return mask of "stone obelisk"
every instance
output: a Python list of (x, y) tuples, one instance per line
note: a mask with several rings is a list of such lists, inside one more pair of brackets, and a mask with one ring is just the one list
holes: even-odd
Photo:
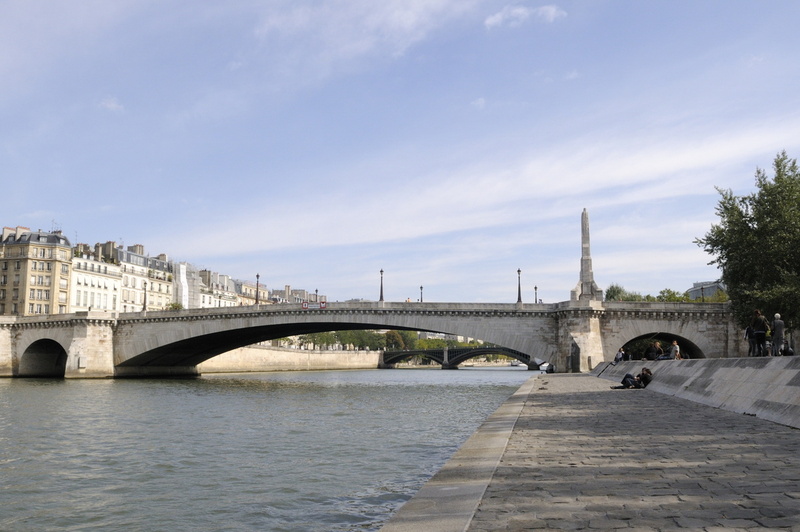
[(580, 280), (576, 287), (571, 293), (571, 300), (592, 301), (590, 300), (602, 301), (602, 292), (598, 287), (594, 281), (590, 248), (589, 219), (587, 210), (584, 207), (581, 217), (581, 246), (582, 250), (581, 255)]

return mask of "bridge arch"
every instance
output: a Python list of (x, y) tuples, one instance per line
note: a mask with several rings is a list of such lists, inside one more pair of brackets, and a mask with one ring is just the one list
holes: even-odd
[(34, 342), (25, 349), (20, 358), (18, 367), (17, 376), (22, 377), (46, 377), (50, 378), (57, 377), (63, 378), (65, 375), (68, 356), (66, 350), (56, 341), (49, 339), (42, 339)]

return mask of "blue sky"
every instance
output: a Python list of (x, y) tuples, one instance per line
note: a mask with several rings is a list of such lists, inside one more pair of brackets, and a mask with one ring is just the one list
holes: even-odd
[(566, 301), (580, 274), (580, 211), (589, 210), (595, 280), (603, 289), (613, 282), (643, 294), (688, 289), (694, 281), (714, 280), (720, 275), (694, 241), (716, 221), (717, 185), (743, 195), (753, 190), (756, 167), (768, 169), (779, 150), (800, 157), (799, 3), (792, 1), (608, 1), (543, 3), (484, 0), (386, 0), (70, 1), (6, 0), (0, 4), (0, 171), (4, 193), (2, 225), (62, 230), (72, 242), (143, 244), (147, 252), (254, 281), (256, 272), (268, 286), (317, 289), (331, 300), (377, 299), (382, 268), (387, 300), (417, 299), (422, 284), (426, 301), (516, 302), (517, 268), (522, 270), (523, 301), (532, 302), (534, 284), (545, 302)]

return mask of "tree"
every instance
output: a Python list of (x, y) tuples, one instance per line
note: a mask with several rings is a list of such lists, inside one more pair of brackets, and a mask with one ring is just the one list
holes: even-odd
[(400, 330), (399, 333), (402, 338), (404, 344), (404, 348), (409, 350), (416, 349), (418, 338), (418, 334), (416, 331)]
[(385, 344), (388, 349), (396, 350), (400, 350), (405, 348), (405, 344), (403, 339), (399, 332), (394, 330), (390, 330), (385, 333)]
[(647, 299), (637, 292), (629, 292), (620, 285), (612, 282), (605, 291), (605, 299), (608, 301), (643, 301)]
[(687, 292), (680, 293), (674, 290), (665, 288), (659, 292), (659, 296), (656, 296), (657, 301), (662, 302), (685, 302), (689, 301), (689, 297)]
[(718, 224), (714, 224), (706, 235), (694, 241), (714, 258), (708, 264), (716, 264), (722, 272), (721, 279), (727, 287), (733, 310), (742, 326), (749, 322), (754, 309), (760, 309), (767, 317), (779, 311), (789, 327), (798, 321), (797, 298), (800, 293), (800, 173), (796, 159), (789, 159), (785, 151), (777, 155), (773, 163), (774, 176), (770, 179), (762, 169), (757, 169), (755, 175), (756, 192), (743, 196), (737, 196), (729, 189), (716, 188), (722, 197), (715, 211), (720, 220)]

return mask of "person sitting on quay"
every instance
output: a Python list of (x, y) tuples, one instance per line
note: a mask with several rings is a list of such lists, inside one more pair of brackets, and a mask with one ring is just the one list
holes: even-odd
[(673, 340), (672, 345), (668, 349), (667, 353), (658, 357), (657, 360), (681, 360), (680, 349), (677, 340)]
[(652, 381), (653, 375), (651, 370), (645, 367), (642, 370), (640, 374), (634, 377), (632, 374), (626, 374), (622, 380), (620, 386), (612, 386), (611, 389), (641, 389), (646, 388), (648, 384)]
[(656, 341), (648, 347), (645, 353), (645, 359), (652, 361), (657, 360), (665, 354), (661, 346), (660, 342)]

